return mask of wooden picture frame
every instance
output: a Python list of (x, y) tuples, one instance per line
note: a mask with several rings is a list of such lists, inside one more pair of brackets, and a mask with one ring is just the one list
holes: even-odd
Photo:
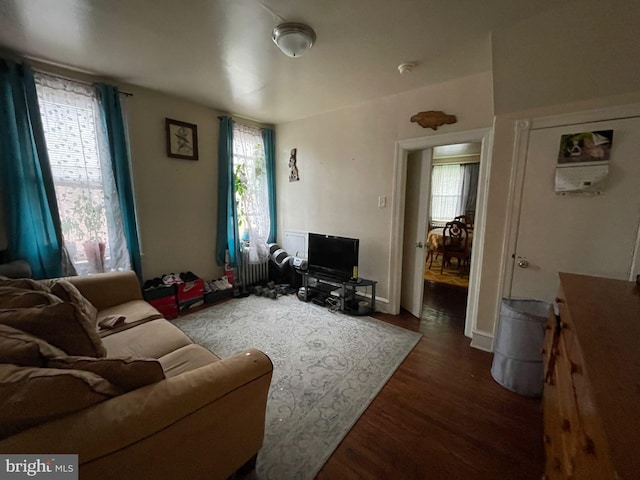
[(192, 160), (198, 160), (197, 125), (168, 118), (167, 117), (165, 122), (166, 130), (166, 145), (168, 157)]

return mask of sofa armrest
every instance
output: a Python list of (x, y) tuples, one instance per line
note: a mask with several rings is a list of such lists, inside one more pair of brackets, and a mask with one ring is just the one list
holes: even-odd
[(0, 276), (5, 276), (9, 278), (32, 278), (32, 270), (29, 263), (24, 260), (16, 260), (5, 264), (0, 264)]
[(81, 294), (91, 302), (99, 311), (111, 307), (130, 301), (143, 299), (139, 281), (134, 271), (122, 271), (72, 277), (66, 278), (77, 287)]
[(111, 399), (71, 415), (30, 429), (0, 441), (0, 453), (78, 453), (81, 477), (96, 479), (120, 479), (123, 471), (131, 478), (226, 478), (259, 451), (263, 441), (266, 403), (273, 367), (268, 356), (257, 350), (251, 349), (236, 355)]

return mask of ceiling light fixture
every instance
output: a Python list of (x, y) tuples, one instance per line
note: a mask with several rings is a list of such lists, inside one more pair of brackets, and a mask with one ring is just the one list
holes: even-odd
[(316, 39), (316, 35), (313, 29), (305, 24), (288, 22), (279, 25), (272, 31), (272, 38), (275, 44), (288, 56), (294, 58), (302, 56), (314, 43)]
[(413, 71), (413, 69), (416, 65), (415, 63), (411, 62), (401, 63), (397, 68), (402, 76), (404, 73), (408, 73)]

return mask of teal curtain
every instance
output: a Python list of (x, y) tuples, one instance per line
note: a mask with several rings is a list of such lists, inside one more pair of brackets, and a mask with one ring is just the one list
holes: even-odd
[(277, 225), (276, 192), (276, 171), (275, 148), (275, 133), (273, 129), (264, 128), (262, 131), (265, 152), (266, 170), (269, 201), (270, 227), (270, 232), (268, 240), (269, 243), (275, 243), (277, 240)]
[(97, 89), (100, 100), (102, 119), (108, 138), (109, 148), (124, 230), (125, 237), (131, 261), (131, 267), (142, 282), (142, 267), (134, 197), (130, 169), (129, 154), (118, 88), (110, 85), (99, 83), (94, 85)]
[(235, 185), (233, 169), (233, 119), (228, 116), (221, 116), (219, 121), (218, 168), (218, 203), (216, 249), (216, 260), (219, 265), (225, 265), (225, 251), (229, 250), (229, 258), (232, 266), (238, 266), (240, 259), (238, 253), (240, 249), (235, 197)]
[(0, 156), (3, 203), (7, 231), (9, 258), (26, 260), (30, 263), (34, 279), (58, 277), (62, 274), (61, 264), (62, 258), (61, 246), (62, 242), (59, 214), (38, 104), (36, 88), (31, 68), (26, 64), (19, 64), (6, 59), (0, 59)]

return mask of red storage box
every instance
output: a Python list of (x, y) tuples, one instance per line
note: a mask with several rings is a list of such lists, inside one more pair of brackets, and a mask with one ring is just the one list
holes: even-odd
[(177, 315), (179, 311), (175, 296), (172, 295), (151, 300), (147, 301), (154, 307), (165, 317), (169, 317)]
[(202, 300), (204, 297), (204, 283), (203, 279), (198, 279), (191, 282), (187, 282), (177, 285), (178, 289), (177, 295), (178, 303), (181, 304), (187, 302), (192, 303), (193, 301)]

